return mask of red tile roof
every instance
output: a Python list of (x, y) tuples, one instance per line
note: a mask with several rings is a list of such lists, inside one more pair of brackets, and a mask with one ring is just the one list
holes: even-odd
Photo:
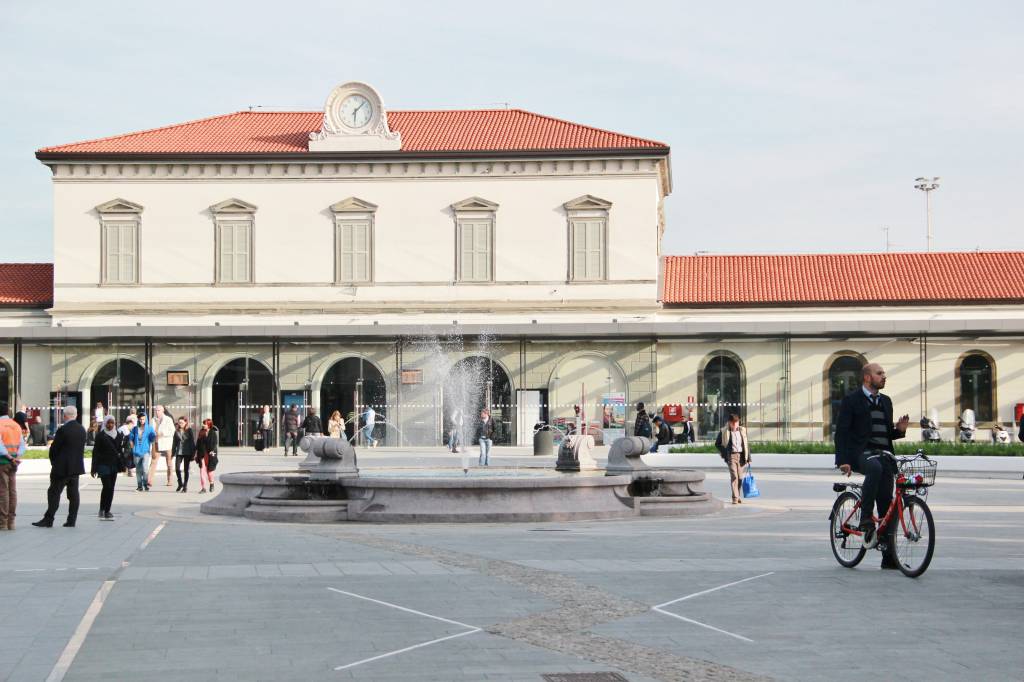
[(0, 268), (0, 307), (37, 307), (44, 308), (52, 306), (53, 296), (53, 265), (48, 263), (1, 263)]
[[(402, 152), (563, 151), (602, 150), (634, 150), (669, 151), (663, 143), (608, 131), (516, 109), (497, 110), (391, 111), (387, 114), (390, 128), (402, 134)], [(245, 111), (170, 126), (94, 140), (42, 148), (37, 153), (42, 156), (53, 154), (283, 154), (308, 153), (309, 133), (321, 129), (323, 112), (259, 112)]]
[(689, 306), (843, 305), (863, 304), (994, 303), (1024, 302), (1024, 252), (959, 252), (955, 253), (877, 253), (869, 254), (668, 256), (663, 259), (661, 299), (666, 305)]

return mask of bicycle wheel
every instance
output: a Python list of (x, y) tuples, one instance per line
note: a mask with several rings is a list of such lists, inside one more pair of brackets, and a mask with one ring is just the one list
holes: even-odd
[(933, 516), (925, 501), (915, 496), (907, 496), (901, 518), (893, 521), (897, 524), (893, 531), (891, 552), (900, 570), (908, 577), (918, 577), (927, 569), (933, 556), (935, 539)]
[(841, 566), (852, 568), (859, 564), (866, 554), (866, 550), (863, 545), (861, 536), (846, 533), (842, 528), (843, 524), (854, 512), (860, 498), (852, 492), (847, 491), (841, 494), (835, 501), (830, 518), (830, 542), (833, 554)]

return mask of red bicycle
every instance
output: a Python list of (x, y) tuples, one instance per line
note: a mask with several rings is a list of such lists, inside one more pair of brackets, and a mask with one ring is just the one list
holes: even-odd
[[(877, 543), (874, 548), (890, 555), (904, 575), (917, 578), (926, 571), (933, 556), (935, 540), (933, 516), (925, 500), (930, 486), (934, 486), (937, 464), (920, 450), (913, 457), (898, 457), (884, 450), (879, 455), (896, 468), (895, 493), (882, 521), (872, 516), (877, 525)], [(864, 544), (858, 521), (860, 516), (862, 485), (854, 483), (834, 483), (833, 491), (840, 493), (833, 506), (830, 516), (830, 542), (834, 556), (843, 567), (852, 568), (858, 565), (864, 557), (868, 548)]]

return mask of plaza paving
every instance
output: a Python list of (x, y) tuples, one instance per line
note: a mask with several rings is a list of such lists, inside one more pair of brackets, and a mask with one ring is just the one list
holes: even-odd
[[(5, 579), (0, 584), (4, 636), (0, 638), (0, 679), (21, 680), (543, 680), (545, 674), (615, 672), (628, 680), (860, 679), (865, 677), (943, 679), (1020, 679), (1024, 653), (1018, 644), (1024, 604), (1024, 481), (1006, 474), (941, 476), (930, 498), (937, 524), (937, 552), (930, 570), (917, 581), (879, 568), (875, 552), (855, 571), (838, 567), (828, 549), (826, 527), (833, 475), (820, 471), (759, 472), (764, 497), (707, 518), (500, 525), (287, 525), (198, 515), (199, 495), (157, 486), (149, 493), (135, 493), (133, 480), (119, 479), (112, 524), (95, 518), (100, 485), (86, 477), (78, 528), (31, 528), (44, 509), (45, 475), (20, 475), (19, 530), (0, 534)], [(455, 464), (442, 450), (424, 458), (403, 451), (374, 451), (360, 456), (360, 466)], [(284, 467), (279, 455), (225, 454), (222, 472)], [(520, 467), (539, 463), (517, 451), (498, 452), (492, 463)], [(718, 467), (709, 473), (708, 488), (727, 500), (728, 476)]]

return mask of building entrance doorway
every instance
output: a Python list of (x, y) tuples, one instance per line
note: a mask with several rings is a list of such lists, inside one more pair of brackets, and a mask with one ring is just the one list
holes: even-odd
[(107, 363), (96, 372), (90, 387), (91, 404), (102, 403), (104, 415), (114, 415), (119, 425), (123, 424), (131, 409), (141, 410), (146, 404), (146, 373), (144, 367), (133, 360), (125, 358), (118, 358)]
[(226, 446), (251, 446), (258, 426), (259, 408), (273, 403), (274, 387), (272, 372), (260, 362), (252, 358), (238, 358), (224, 365), (215, 376), (212, 389), (212, 418), (220, 433), (220, 444)]
[(487, 406), (494, 421), (495, 431), (493, 441), (494, 445), (508, 445), (512, 443), (514, 431), (514, 408), (511, 382), (505, 370), (487, 357), (473, 356), (460, 360), (449, 371), (443, 387), (442, 404), (445, 440), (451, 431), (455, 409), (462, 413), (462, 443), (466, 445), (476, 444), (481, 412)]
[(329, 369), (322, 382), (320, 394), (320, 413), (325, 429), (332, 413), (338, 411), (345, 423), (345, 438), (356, 444), (361, 444), (361, 437), (353, 440), (356, 435), (356, 429), (362, 426), (361, 417), (367, 405), (372, 406), (376, 414), (376, 423), (372, 436), (382, 445), (387, 445), (388, 431), (385, 423), (387, 419), (387, 387), (383, 376), (375, 364), (358, 357), (348, 357), (337, 362)]

